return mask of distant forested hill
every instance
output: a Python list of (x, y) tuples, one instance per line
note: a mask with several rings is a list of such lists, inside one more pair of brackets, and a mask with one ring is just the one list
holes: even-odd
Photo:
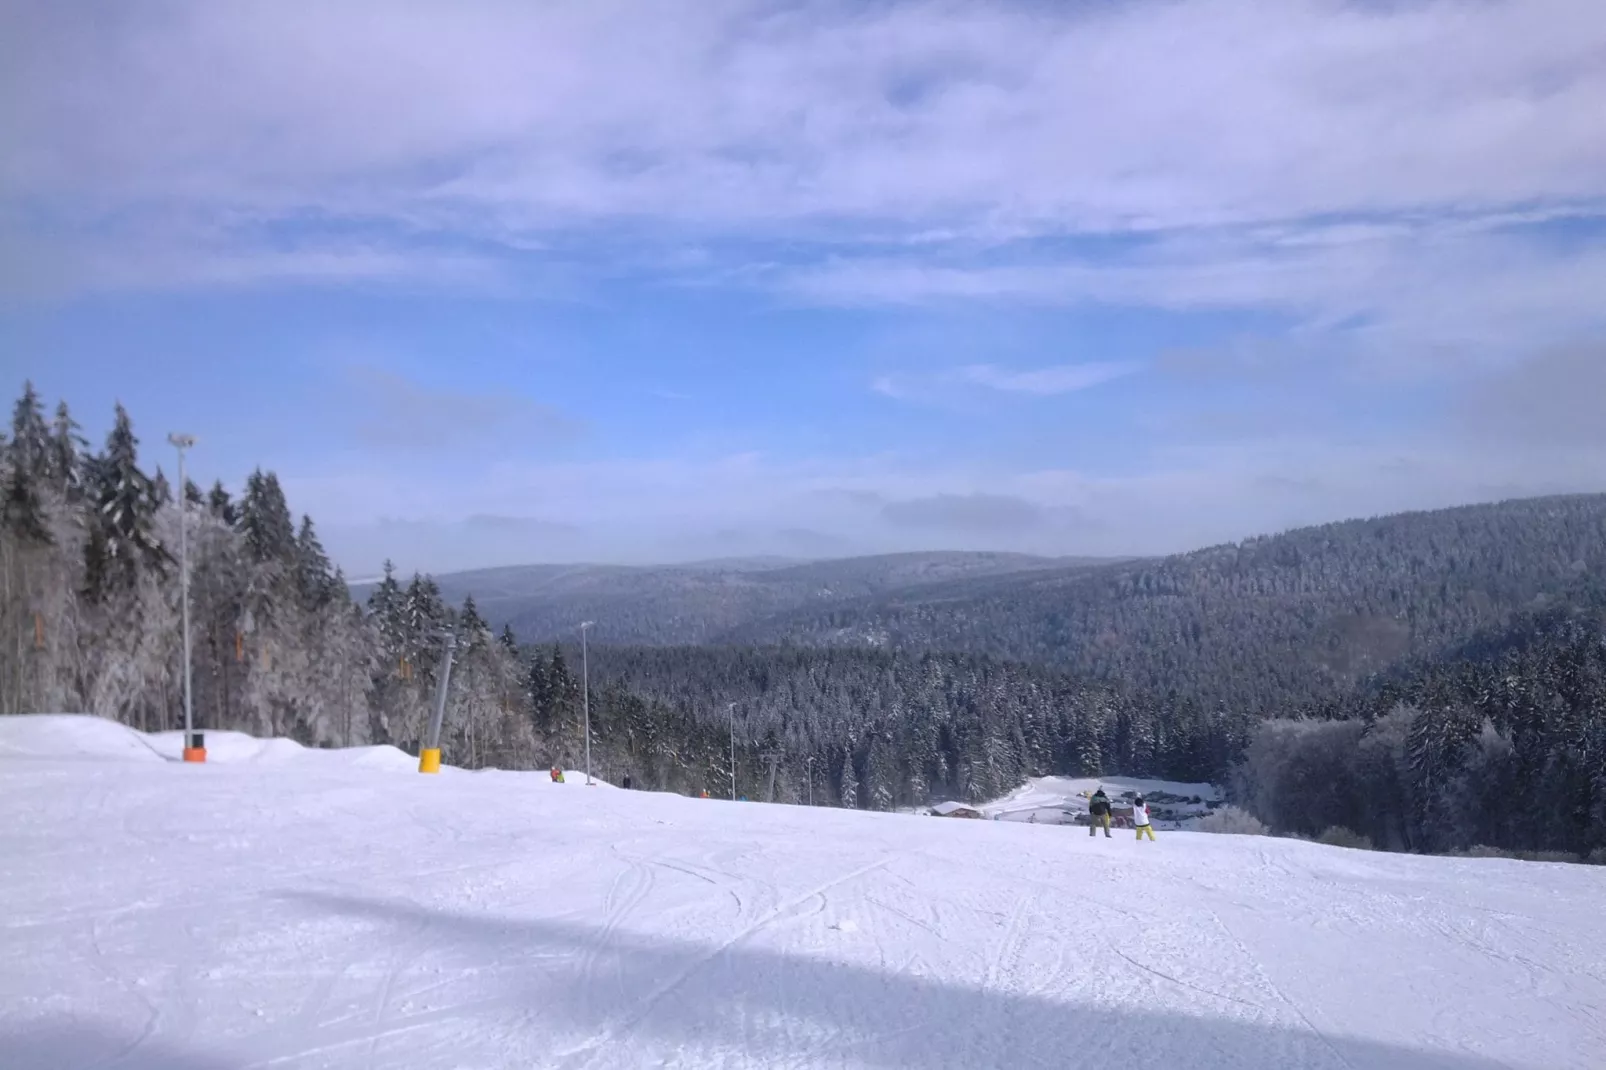
[(1172, 694), (1271, 716), (1323, 700), (1408, 659), (1432, 656), (1545, 603), (1586, 576), (1606, 572), (1606, 494), (1532, 499), (1323, 525), (1157, 560), (1078, 570), (1042, 570), (924, 587), (759, 621), (719, 636), (721, 642), (961, 651), (1050, 665), (1147, 693)]
[[(985, 552), (916, 552), (797, 563), (765, 561), (719, 561), (677, 566), (529, 565), (444, 574), (435, 578), (445, 600), (455, 604), (471, 596), (492, 626), (511, 625), (522, 640), (536, 642), (572, 635), (580, 620), (596, 621), (592, 636), (599, 642), (666, 645), (704, 643), (721, 634), (779, 614), (964, 578), (992, 576), (1050, 568), (1063, 571), (1099, 561)], [(353, 585), (354, 596), (366, 598), (375, 584)]]

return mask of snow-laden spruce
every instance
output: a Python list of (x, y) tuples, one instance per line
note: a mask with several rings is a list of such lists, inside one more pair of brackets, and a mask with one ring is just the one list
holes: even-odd
[(1585, 1070), (1606, 1053), (1606, 868), (1358, 852), (1293, 841), (1163, 830), (1155, 844), (1015, 821), (966, 821), (697, 799), (551, 781), (545, 774), (453, 771), (422, 777), (383, 747), (331, 752), (220, 734), (208, 765), (174, 762), (176, 741), (88, 718), (0, 718), (0, 1067), (231, 1068), (895, 1068), (1088, 1067), (1103, 1070)]

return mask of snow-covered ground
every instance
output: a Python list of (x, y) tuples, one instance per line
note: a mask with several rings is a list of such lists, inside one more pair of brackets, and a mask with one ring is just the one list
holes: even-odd
[(1606, 868), (1372, 854), (1292, 841), (1162, 832), (1154, 844), (1010, 822), (970, 822), (695, 799), (551, 783), (543, 773), (417, 775), (410, 763), (268, 745), (274, 759), (173, 763), (111, 724), (0, 720), (0, 1065), (8, 1070), (240, 1070), (247, 1067), (524, 1068), (1092, 1067), (1101, 1070), (1598, 1068), (1606, 1064)]

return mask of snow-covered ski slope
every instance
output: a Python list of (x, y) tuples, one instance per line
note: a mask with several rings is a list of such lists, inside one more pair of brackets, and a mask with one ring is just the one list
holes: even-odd
[(1099, 1070), (1602, 1068), (1606, 1054), (1606, 868), (1382, 855), (1281, 840), (1161, 832), (1157, 844), (1087, 836), (1082, 829), (735, 803), (551, 783), (544, 774), (460, 772), (429, 778), (367, 752), (321, 754), (269, 743), (274, 759), (187, 765), (162, 759), (114, 724), (0, 719), (0, 1060), (5, 1070), (239, 1070), (246, 1067), (467, 1068), (1087, 1068)]

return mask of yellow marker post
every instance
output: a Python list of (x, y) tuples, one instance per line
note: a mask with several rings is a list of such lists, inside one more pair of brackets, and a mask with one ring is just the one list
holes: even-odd
[(441, 766), (441, 752), (439, 748), (423, 748), (420, 755), (419, 769), (420, 773), (438, 773)]

